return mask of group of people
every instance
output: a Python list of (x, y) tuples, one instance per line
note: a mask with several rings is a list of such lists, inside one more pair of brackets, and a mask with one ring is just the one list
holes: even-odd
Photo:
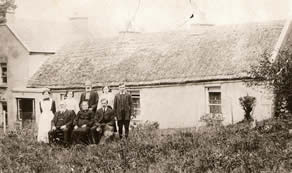
[[(45, 89), (43, 92), (43, 98), (40, 102), (40, 113), (38, 127), (38, 134), (37, 139), (39, 142), (52, 143), (61, 143), (65, 145), (78, 144), (96, 144), (112, 139), (114, 133), (118, 131), (120, 139), (123, 138), (123, 130), (125, 138), (128, 138), (130, 121), (132, 114), (132, 99), (130, 94), (126, 91), (126, 87), (124, 83), (119, 83), (119, 92), (115, 95), (111, 94), (109, 87), (105, 86), (101, 95), (99, 96), (97, 92), (93, 91), (91, 82), (87, 81), (85, 84), (85, 91), (81, 95), (79, 102), (74, 98), (74, 91), (66, 91), (65, 99), (60, 102), (58, 111), (56, 111), (56, 105), (54, 100), (50, 96), (51, 94), (49, 89)], [(118, 128), (117, 129), (116, 122), (117, 121)]]

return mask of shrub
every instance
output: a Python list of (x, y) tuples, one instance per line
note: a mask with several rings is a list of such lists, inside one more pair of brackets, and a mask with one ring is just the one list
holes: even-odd
[(245, 113), (244, 114), (244, 120), (249, 121), (253, 120), (253, 119), (251, 114), (255, 105), (256, 99), (255, 97), (250, 96), (246, 95), (248, 96), (240, 97), (239, 100), (240, 104), (242, 107)]
[(275, 107), (274, 113), (275, 111), (275, 117), (281, 117), (286, 110), (292, 111), (292, 101), (291, 97), (292, 93), (292, 55), (291, 50), (287, 49), (279, 52), (278, 56), (275, 61), (271, 61), (270, 59), (272, 55), (266, 52), (262, 54), (262, 58), (256, 63), (252, 66), (250, 70), (247, 71), (250, 76), (253, 80), (249, 80), (248, 85), (251, 86), (264, 86), (264, 87), (272, 90), (275, 96), (274, 105), (275, 103), (274, 109)]
[(222, 114), (217, 114), (207, 113), (200, 117), (200, 121), (205, 123), (207, 127), (216, 127), (221, 126), (224, 119)]

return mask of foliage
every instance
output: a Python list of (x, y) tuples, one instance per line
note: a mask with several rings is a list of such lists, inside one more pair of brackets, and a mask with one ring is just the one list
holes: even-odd
[(256, 98), (251, 96), (247, 96), (249, 95), (242, 97), (239, 98), (240, 105), (242, 106), (242, 107), (245, 113), (244, 116), (244, 120), (249, 121), (253, 120), (251, 113), (252, 113), (254, 107), (256, 102)]
[(0, 0), (0, 24), (3, 23), (7, 22), (6, 21), (6, 13), (10, 10), (14, 10), (16, 8), (15, 1), (16, 0)]
[(254, 79), (248, 83), (252, 86), (254, 85), (258, 86), (259, 85), (264, 85), (265, 87), (273, 90), (275, 95), (275, 116), (278, 117), (285, 111), (290, 109), (291, 113), (292, 102), (291, 98), (292, 92), (292, 54), (287, 49), (283, 51), (279, 52), (279, 54), (274, 62), (270, 61), (271, 55), (266, 52), (263, 54), (261, 59), (258, 64), (252, 66), (248, 72), (250, 76)]
[(152, 125), (139, 125), (131, 131), (128, 141), (124, 140), (116, 140), (110, 143), (96, 146), (95, 145), (85, 146), (77, 145), (70, 148), (64, 148), (57, 146), (52, 146), (36, 142), (33, 133), (30, 129), (23, 130), (11, 136), (0, 136), (0, 172), (65, 172), (63, 173), (72, 172), (98, 172), (102, 173), (113, 172), (186, 172), (206, 172), (210, 173), (241, 172), (280, 172), (287, 173), (292, 171), (292, 161), (291, 139), (288, 134), (288, 127), (287, 123), (281, 120), (270, 120), (264, 122), (256, 128), (251, 131), (245, 124), (233, 125), (227, 127), (213, 128), (210, 127), (208, 131), (200, 132), (193, 129), (182, 129), (170, 134), (156, 128)]
[(222, 114), (215, 114), (211, 113), (208, 113), (204, 114), (204, 115), (200, 117), (200, 121), (206, 123), (206, 126), (209, 127), (213, 126), (218, 127), (216, 126), (221, 126), (224, 119)]

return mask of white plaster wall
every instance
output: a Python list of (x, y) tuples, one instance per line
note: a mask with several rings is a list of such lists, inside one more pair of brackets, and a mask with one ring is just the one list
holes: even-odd
[(202, 115), (205, 111), (204, 103), (205, 103), (204, 91), (204, 87), (199, 85), (195, 86), (181, 86), (177, 87), (155, 88), (143, 89), (140, 91), (141, 115), (141, 119), (143, 120), (158, 121), (160, 125), (160, 128), (181, 127), (190, 127), (194, 126), (198, 124), (199, 116), (197, 115)]
[(233, 118), (233, 122), (237, 122), (242, 120), (244, 115), (244, 112), (242, 108), (239, 103), (239, 97), (245, 96), (247, 95), (256, 97), (256, 104), (255, 108), (253, 112), (253, 117), (259, 121), (271, 117), (272, 109), (272, 102), (273, 97), (270, 91), (267, 90), (263, 88), (257, 87), (248, 87), (242, 83), (240, 82), (236, 82), (238, 83), (227, 83), (223, 84), (221, 89), (222, 93), (222, 105), (223, 115), (225, 115), (225, 119), (224, 124), (228, 124), (232, 123), (232, 116)]
[(198, 85), (178, 86), (158, 88), (145, 88), (140, 90), (141, 104), (141, 116), (139, 119), (159, 122), (161, 128), (172, 128), (189, 127), (200, 126), (199, 118), (205, 113), (207, 112), (206, 97), (206, 87), (215, 86), (221, 86), (222, 108), (222, 112), (225, 119), (224, 125), (237, 122), (243, 119), (243, 115), (244, 113), (239, 103), (239, 97), (248, 95), (255, 96), (257, 100), (257, 104), (255, 108), (254, 115), (257, 120), (261, 120), (271, 116), (271, 110), (272, 98), (270, 94), (268, 94), (266, 90), (260, 89), (249, 88), (241, 82), (225, 83), (219, 82), (221, 83), (209, 83)]

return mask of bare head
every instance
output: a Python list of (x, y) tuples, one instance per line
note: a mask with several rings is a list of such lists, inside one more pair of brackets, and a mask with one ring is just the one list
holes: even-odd
[(59, 110), (63, 112), (64, 111), (65, 111), (67, 106), (66, 105), (64, 101), (61, 101), (59, 105)]
[(104, 86), (102, 92), (103, 90), (103, 93), (107, 94), (109, 92), (109, 88), (106, 84), (106, 86)]
[(120, 83), (119, 86), (119, 91), (124, 92), (126, 89), (126, 87), (124, 83)]
[(42, 93), (44, 99), (45, 98), (49, 98), (51, 93), (49, 89), (47, 88), (45, 89), (44, 89)]
[(65, 98), (73, 98), (74, 96), (74, 91), (70, 90), (68, 91), (67, 91), (65, 96), (67, 97)]
[(89, 107), (88, 102), (89, 101), (83, 101), (81, 104), (82, 111), (83, 110), (88, 110)]
[(86, 92), (90, 92), (92, 89), (92, 85), (91, 80), (90, 82), (89, 80), (85, 82), (85, 90)]
[(108, 104), (108, 100), (106, 98), (102, 98), (104, 99), (101, 99), (101, 104), (103, 108), (106, 108)]

